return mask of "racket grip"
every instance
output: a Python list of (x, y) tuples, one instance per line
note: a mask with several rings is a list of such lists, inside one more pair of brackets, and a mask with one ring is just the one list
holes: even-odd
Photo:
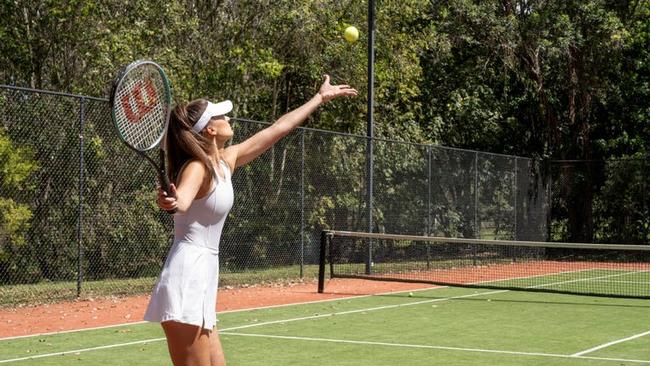
[[(170, 186), (170, 182), (167, 176), (164, 171), (160, 171), (159, 174), (159, 179), (161, 186), (161, 187), (167, 194), (170, 197), (176, 198), (176, 197), (175, 193), (171, 192)], [(172, 214), (176, 213), (177, 209), (174, 209), (170, 210), (165, 211), (171, 214)]]

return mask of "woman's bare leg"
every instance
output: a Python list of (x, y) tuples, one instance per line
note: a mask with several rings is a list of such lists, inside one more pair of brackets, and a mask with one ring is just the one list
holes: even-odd
[(171, 321), (161, 323), (166, 335), (169, 352), (174, 366), (211, 366), (210, 357), (211, 352), (210, 331), (197, 326)]
[(210, 354), (211, 366), (226, 366), (225, 358), (221, 344), (219, 334), (217, 328), (215, 327), (210, 335)]

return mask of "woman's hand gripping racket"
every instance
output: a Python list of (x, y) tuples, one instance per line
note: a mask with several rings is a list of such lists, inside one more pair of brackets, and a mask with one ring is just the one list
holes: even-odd
[[(154, 62), (141, 60), (131, 63), (122, 69), (113, 83), (110, 98), (112, 118), (121, 140), (129, 147), (145, 158), (156, 170), (161, 187), (169, 196), (175, 198), (175, 194), (170, 189), (170, 183), (166, 172), (164, 142), (159, 150), (159, 164), (146, 153), (157, 147), (165, 137), (171, 108), (171, 94), (169, 80), (161, 67)], [(168, 213), (174, 213), (177, 209), (173, 209)]]

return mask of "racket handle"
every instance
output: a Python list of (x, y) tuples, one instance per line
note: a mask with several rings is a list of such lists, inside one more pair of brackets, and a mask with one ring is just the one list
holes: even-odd
[[(161, 187), (167, 194), (170, 197), (176, 198), (176, 197), (175, 193), (171, 192), (170, 186), (170, 182), (164, 170), (160, 170), (158, 176), (159, 174), (159, 179), (161, 186)], [(171, 210), (167, 210), (168, 213), (172, 214), (176, 213), (177, 209), (173, 209)]]

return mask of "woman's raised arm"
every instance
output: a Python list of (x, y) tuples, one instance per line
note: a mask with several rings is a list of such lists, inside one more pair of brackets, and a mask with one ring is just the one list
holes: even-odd
[(357, 91), (348, 85), (331, 85), (329, 75), (324, 75), (324, 81), (316, 95), (303, 105), (289, 112), (282, 116), (270, 126), (252, 136), (239, 144), (230, 147), (236, 154), (236, 167), (244, 165), (258, 157), (272, 146), (280, 139), (304, 122), (310, 114), (314, 112), (320, 105), (338, 97), (349, 96), (357, 96)]

